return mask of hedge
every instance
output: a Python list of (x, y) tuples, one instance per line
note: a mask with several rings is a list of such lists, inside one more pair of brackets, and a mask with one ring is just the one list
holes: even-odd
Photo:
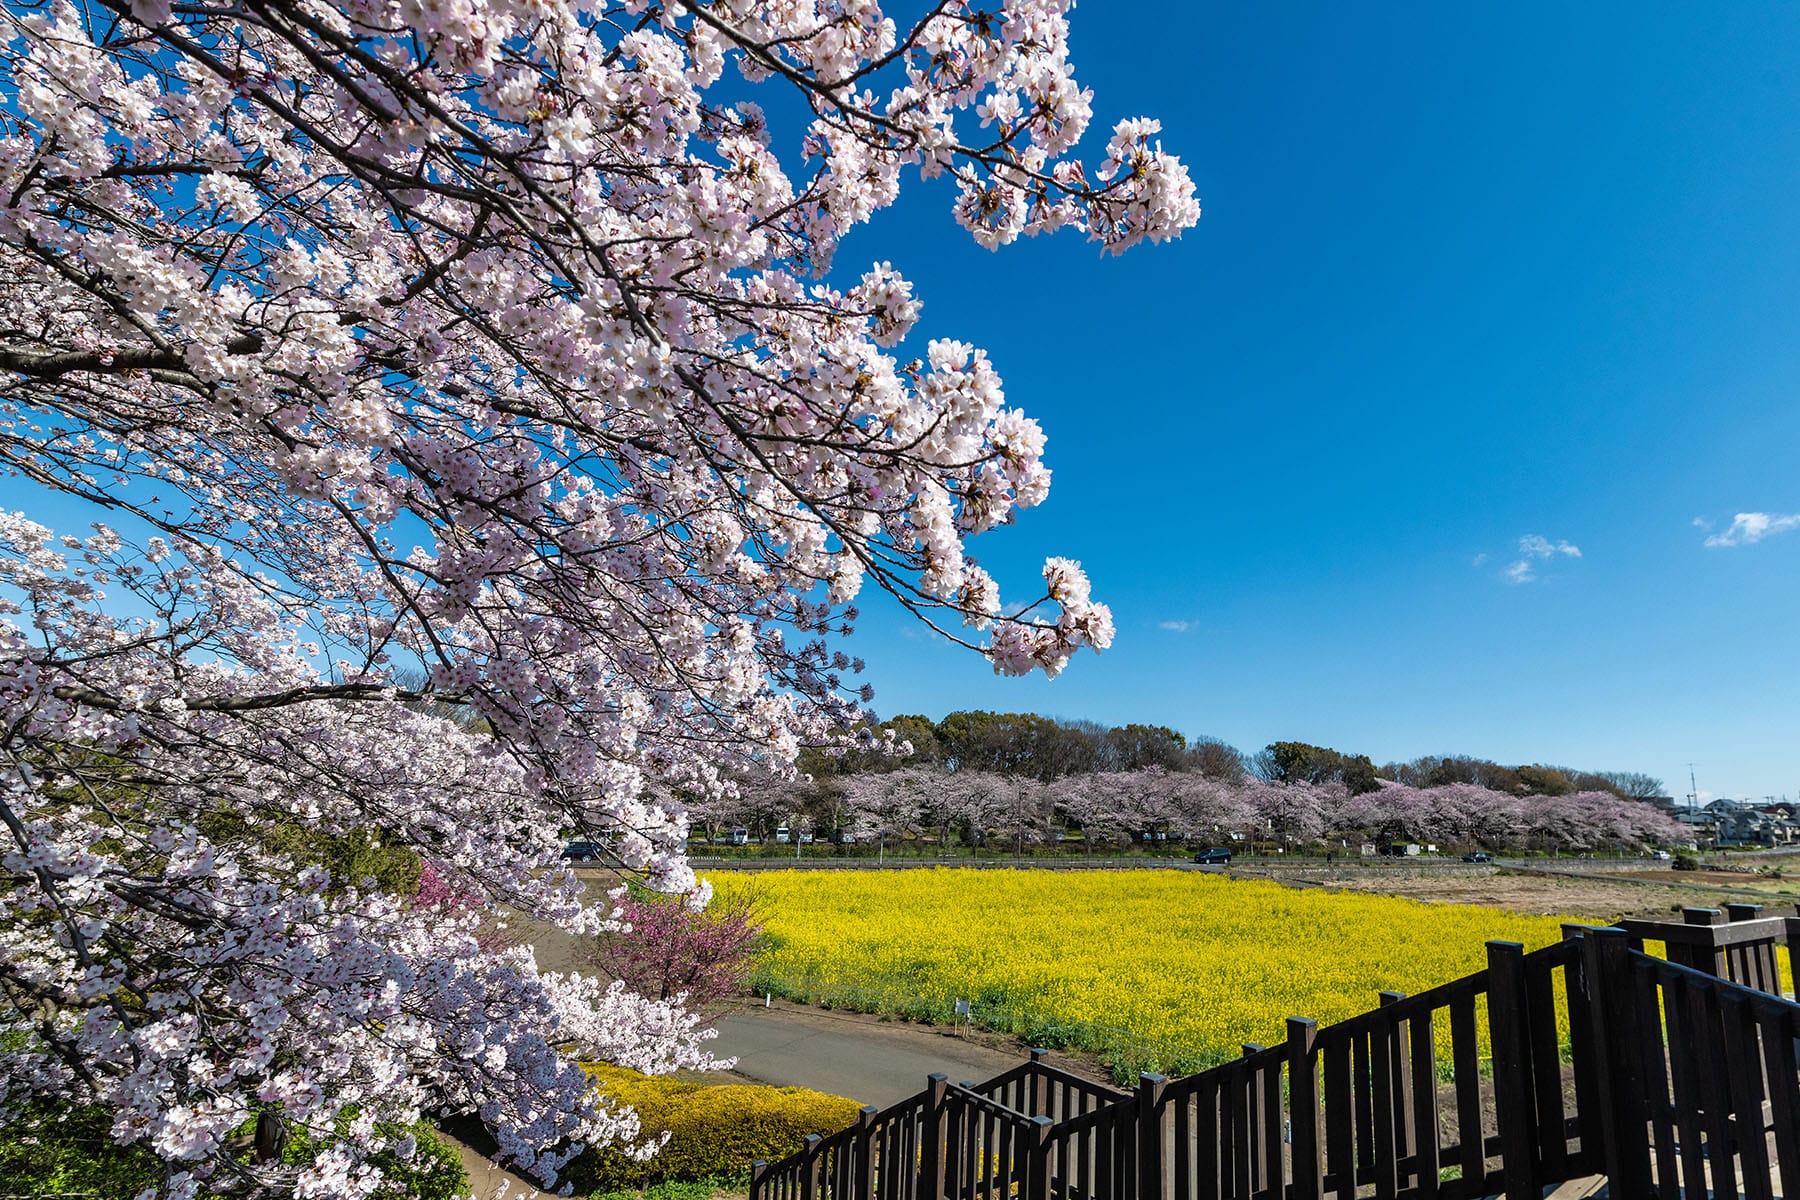
[(775, 1161), (801, 1149), (808, 1134), (828, 1135), (852, 1124), (860, 1109), (854, 1100), (806, 1089), (734, 1084), (706, 1085), (648, 1076), (606, 1064), (583, 1064), (613, 1102), (635, 1108), (645, 1137), (669, 1132), (669, 1142), (648, 1162), (636, 1162), (611, 1149), (587, 1151), (567, 1167), (562, 1177), (580, 1194), (606, 1189), (639, 1188), (661, 1181), (745, 1177), (753, 1159)]
[[(145, 1144), (116, 1145), (111, 1136), (111, 1111), (97, 1106), (73, 1106), (41, 1101), (29, 1104), (15, 1122), (0, 1127), (0, 1182), (7, 1197), (52, 1197), (89, 1196), (107, 1200), (126, 1200), (163, 1181), (165, 1165)], [(389, 1181), (380, 1196), (410, 1200), (445, 1200), (469, 1194), (468, 1178), (456, 1147), (423, 1122), (410, 1128), (418, 1144), (412, 1159), (403, 1162), (389, 1150), (373, 1157)], [(302, 1130), (296, 1130), (283, 1151), (282, 1162), (295, 1164), (310, 1160), (323, 1146)], [(248, 1134), (254, 1125), (248, 1123), (236, 1132)]]
[(49, 1102), (30, 1102), (16, 1120), (0, 1128), (0, 1178), (7, 1194), (31, 1197), (75, 1194), (129, 1200), (145, 1188), (162, 1183), (163, 1163), (143, 1145), (118, 1146), (111, 1137), (111, 1111), (92, 1106), (76, 1107)]

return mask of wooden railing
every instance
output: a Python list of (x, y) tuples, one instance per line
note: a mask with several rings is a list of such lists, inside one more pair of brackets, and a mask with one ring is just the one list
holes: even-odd
[[(1587, 940), (1591, 971), (1611, 1003), (1596, 1015), (1594, 1040), (1603, 1050), (1595, 1121), (1606, 1149), (1604, 1169), (1617, 1194), (1658, 1197), (1746, 1195), (1752, 1200), (1800, 1195), (1800, 1065), (1796, 1059), (1796, 1038), (1800, 1038), (1800, 1006), (1781, 996), (1779, 947), (1785, 944), (1792, 960), (1794, 923), (1740, 914), (1740, 920), (1716, 926), (1703, 918), (1686, 927), (1708, 931), (1701, 937), (1630, 921), (1624, 930), (1595, 930)], [(1660, 939), (1669, 949), (1668, 959), (1652, 957), (1638, 947)]]
[(1048, 1062), (1046, 1051), (1033, 1050), (1027, 1062), (982, 1084), (965, 1083), (961, 1086), (1028, 1116), (1043, 1115), (1060, 1122), (1086, 1114), (1098, 1108), (1131, 1098), (1131, 1094), (1056, 1068)]
[(1569, 940), (1528, 955), (1516, 943), (1490, 942), (1488, 969), (1413, 996), (1383, 992), (1379, 1008), (1326, 1028), (1300, 1018), (1289, 1019), (1286, 1040), (1276, 1047), (1247, 1046), (1241, 1060), (1155, 1088), (1157, 1121), (1153, 1130), (1162, 1171), (1153, 1195), (1168, 1200), (1215, 1200), (1220, 1197), (1354, 1197), (1363, 1188), (1378, 1196), (1481, 1197), (1503, 1187), (1520, 1189), (1588, 1173), (1591, 1156), (1565, 1088), (1562, 1032), (1580, 1019), (1580, 941)]
[[(1604, 1174), (1615, 1196), (1747, 1195), (1753, 1200), (1800, 1195), (1800, 1076), (1795, 1072), (1800, 1006), (1782, 997), (1784, 947), (1789, 979), (1800, 918), (1762, 918), (1753, 905), (1723, 913), (1689, 909), (1684, 922), (1626, 922), (1623, 928), (1565, 927), (1565, 941), (1528, 954), (1517, 943), (1489, 942), (1487, 969), (1412, 996), (1383, 992), (1377, 1008), (1331, 1026), (1293, 1017), (1279, 1046), (1248, 1045), (1240, 1058), (1180, 1080), (1145, 1074), (1134, 1092), (1119, 1091), (1057, 1069), (1037, 1050), (1028, 1062), (980, 1085), (930, 1077), (926, 1091), (881, 1113), (866, 1108), (856, 1124), (778, 1163), (753, 1165), (751, 1200), (1283, 1200), (1538, 1198), (1549, 1185)], [(1643, 952), (1651, 942), (1666, 946), (1667, 960)]]
[(1800, 916), (1761, 918), (1761, 904), (1726, 904), (1723, 909), (1684, 908), (1682, 924), (1636, 920), (1621, 921), (1634, 950), (1643, 950), (1646, 942), (1663, 942), (1668, 961), (1760, 991), (1782, 995), (1779, 948), (1800, 942)]

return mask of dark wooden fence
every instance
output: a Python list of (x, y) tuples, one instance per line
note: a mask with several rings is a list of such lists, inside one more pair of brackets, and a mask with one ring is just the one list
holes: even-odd
[[(1800, 1006), (1788, 999), (1800, 917), (1762, 918), (1756, 905), (1726, 910), (1687, 910), (1685, 922), (1626, 922), (1623, 928), (1565, 927), (1565, 941), (1528, 954), (1516, 943), (1490, 942), (1487, 969), (1413, 996), (1383, 992), (1377, 1008), (1328, 1027), (1294, 1017), (1278, 1046), (1247, 1045), (1238, 1059), (1182, 1079), (1145, 1074), (1129, 1093), (1055, 1069), (1038, 1050), (1022, 1065), (979, 1085), (932, 1076), (925, 1091), (884, 1111), (865, 1109), (856, 1124), (776, 1164), (754, 1163), (750, 1200), (1292, 1200), (1538, 1198), (1550, 1185), (1604, 1175), (1614, 1197), (1800, 1196)], [(1661, 943), (1666, 958), (1645, 953), (1646, 943)]]

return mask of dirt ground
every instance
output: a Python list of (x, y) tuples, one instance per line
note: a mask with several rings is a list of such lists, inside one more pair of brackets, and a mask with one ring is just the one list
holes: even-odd
[(1773, 909), (1784, 904), (1782, 895), (1754, 890), (1763, 881), (1757, 876), (1720, 872), (1645, 871), (1614, 880), (1500, 873), (1477, 877), (1414, 877), (1378, 875), (1330, 882), (1330, 888), (1405, 897), (1434, 902), (1481, 905), (1529, 914), (1565, 916), (1607, 923), (1625, 917), (1665, 919), (1687, 906), (1716, 907), (1735, 901), (1767, 904)]

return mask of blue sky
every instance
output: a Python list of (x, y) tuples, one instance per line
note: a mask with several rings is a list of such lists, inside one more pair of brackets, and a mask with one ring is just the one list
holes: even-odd
[[(989, 349), (1015, 402), (1043, 421), (1056, 480), (1048, 503), (972, 547), (1014, 599), (1031, 593), (1046, 554), (1081, 559), (1119, 626), (1112, 651), (1079, 657), (1057, 681), (1004, 679), (869, 593), (855, 643), (883, 714), (979, 707), (1172, 726), (1253, 749), (1275, 739), (1302, 739), (1389, 760), (1443, 752), (1656, 773), (1680, 796), (1693, 761), (1703, 795), (1800, 795), (1800, 519), (1800, 474), (1800, 12), (1779, 4), (1426, 5), (1090, 4), (1074, 13), (1077, 74), (1096, 91), (1097, 132), (1123, 116), (1155, 115), (1197, 179), (1205, 216), (1182, 241), (1107, 260), (1075, 233), (984, 252), (951, 222), (947, 188), (918, 185), (843, 244), (837, 266), (850, 277), (887, 258), (914, 280), (926, 311), (908, 353), (935, 335), (963, 338)], [(1708, 547), (1741, 513), (1772, 514), (1760, 541)]]
[[(1096, 91), (1097, 129), (1124, 115), (1155, 115), (1196, 177), (1205, 216), (1183, 241), (1105, 261), (1077, 234), (983, 252), (951, 224), (946, 191), (918, 187), (843, 245), (840, 269), (887, 257), (915, 280), (926, 310), (915, 339), (956, 335), (990, 350), (1016, 402), (1045, 424), (1055, 481), (1049, 503), (973, 546), (1012, 597), (1026, 594), (1046, 553), (1081, 559), (1120, 628), (1113, 651), (1080, 657), (1057, 681), (998, 679), (982, 661), (919, 632), (892, 605), (867, 596), (858, 639), (883, 713), (981, 707), (1168, 725), (1253, 748), (1282, 737), (1393, 759), (1443, 751), (1657, 773), (1682, 795), (1692, 761), (1705, 794), (1800, 793), (1799, 527), (1708, 548), (1739, 513), (1800, 514), (1800, 13), (1785, 5), (1727, 5), (1238, 5), (1084, 6), (1074, 13), (1077, 75)], [(1551, 544), (1547, 558), (1520, 551), (1528, 536)]]

